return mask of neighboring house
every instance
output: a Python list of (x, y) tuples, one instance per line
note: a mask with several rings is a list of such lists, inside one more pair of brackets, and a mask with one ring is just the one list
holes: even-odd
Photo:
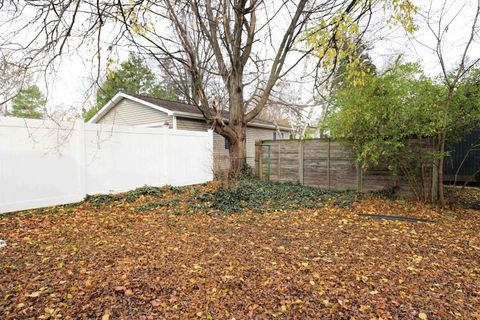
[[(121, 125), (148, 127), (167, 127), (171, 129), (181, 130), (206, 131), (211, 128), (207, 123), (199, 109), (195, 106), (179, 102), (175, 102), (143, 96), (135, 94), (126, 94), (121, 92), (116, 95), (87, 122), (92, 123), (105, 123)], [(256, 119), (247, 124), (246, 150), (247, 148), (247, 162), (250, 166), (254, 166), (255, 162), (255, 140), (280, 139), (289, 139), (290, 128), (283, 126), (276, 126), (273, 122)], [(224, 170), (228, 168), (229, 160), (229, 150), (230, 144), (225, 138), (214, 132), (213, 139), (213, 151), (215, 166), (215, 170)], [(228, 112), (224, 112), (224, 119), (228, 120)]]

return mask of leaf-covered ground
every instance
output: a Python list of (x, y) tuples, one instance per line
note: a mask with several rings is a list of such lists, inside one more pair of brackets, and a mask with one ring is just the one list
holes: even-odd
[[(91, 197), (81, 204), (0, 216), (0, 239), (6, 240), (7, 246), (0, 249), (0, 319), (10, 319), (273, 319), (480, 319), (480, 210), (456, 209), (439, 212), (427, 206), (398, 200), (370, 197), (361, 199), (355, 193), (335, 193), (311, 190), (294, 185), (259, 184), (251, 183), (227, 191), (217, 190), (215, 184), (184, 188), (144, 188), (119, 196)], [(362, 212), (431, 218), (435, 223), (416, 223), (381, 220), (357, 216)], [(235, 214), (218, 214), (222, 209)]]

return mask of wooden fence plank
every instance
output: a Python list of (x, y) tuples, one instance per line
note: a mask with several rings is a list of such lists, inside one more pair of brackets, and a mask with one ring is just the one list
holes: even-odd
[(300, 140), (298, 146), (299, 144), (298, 159), (299, 157), (298, 168), (298, 181), (302, 184), (304, 184), (304, 141), (302, 140)]
[[(297, 181), (306, 185), (339, 190), (352, 189), (360, 190), (365, 192), (386, 189), (396, 187), (401, 195), (407, 195), (411, 193), (408, 182), (401, 177), (394, 177), (387, 167), (380, 165), (365, 172), (356, 164), (354, 150), (344, 143), (342, 143), (328, 139), (310, 139), (308, 140), (265, 140), (256, 142), (256, 163), (258, 163), (257, 176), (263, 179), (268, 175), (268, 145), (270, 145), (270, 179), (274, 181)], [(429, 179), (433, 171), (431, 167), (426, 170)], [(432, 148), (427, 143), (424, 148)], [(430, 179), (426, 183), (431, 183)]]

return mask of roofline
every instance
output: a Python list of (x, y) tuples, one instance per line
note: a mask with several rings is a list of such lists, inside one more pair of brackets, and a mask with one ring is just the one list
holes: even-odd
[(95, 123), (102, 117), (122, 99), (125, 98), (141, 104), (148, 107), (155, 109), (162, 112), (166, 113), (171, 116), (175, 113), (170, 110), (156, 105), (135, 97), (122, 92), (119, 92), (103, 106), (87, 123)]
[(178, 117), (185, 118), (202, 119), (204, 120), (206, 118), (201, 114), (199, 114), (187, 112), (173, 111), (173, 115), (174, 115)]
[(248, 126), (253, 127), (265, 128), (270, 129), (276, 129), (278, 128), (280, 130), (291, 131), (291, 128), (283, 126), (278, 125), (278, 126), (273, 125), (263, 124), (249, 122), (247, 125), (248, 128)]
[[(250, 122), (248, 124), (247, 122), (247, 127), (256, 127), (272, 129), (277, 129), (291, 131), (291, 128), (289, 127), (284, 126), (280, 125), (277, 126), (273, 124), (266, 124)], [(200, 114), (196, 114), (187, 112), (180, 112), (174, 111), (174, 116), (182, 118), (186, 118), (197, 119), (205, 120), (204, 116)]]
[[(170, 116), (185, 118), (200, 119), (204, 120), (204, 115), (188, 112), (173, 111), (166, 108), (161, 107), (141, 99), (122, 92), (118, 92), (115, 96), (106, 103), (87, 123), (95, 123), (102, 117), (122, 99), (125, 98), (162, 112), (166, 113)], [(283, 126), (277, 126), (273, 124), (264, 124), (248, 122), (247, 126), (254, 127), (273, 129), (288, 130), (290, 132), (291, 128)]]

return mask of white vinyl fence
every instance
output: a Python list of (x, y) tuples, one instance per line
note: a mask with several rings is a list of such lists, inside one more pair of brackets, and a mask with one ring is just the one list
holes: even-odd
[(159, 186), (167, 184), (178, 186), (207, 182), (213, 180), (213, 132), (197, 132), (156, 128), (157, 129), (83, 123), (80, 119), (73, 123), (58, 123), (48, 120), (32, 120), (0, 117), (0, 213), (76, 202), (80, 201), (88, 194), (121, 192), (145, 185)]

